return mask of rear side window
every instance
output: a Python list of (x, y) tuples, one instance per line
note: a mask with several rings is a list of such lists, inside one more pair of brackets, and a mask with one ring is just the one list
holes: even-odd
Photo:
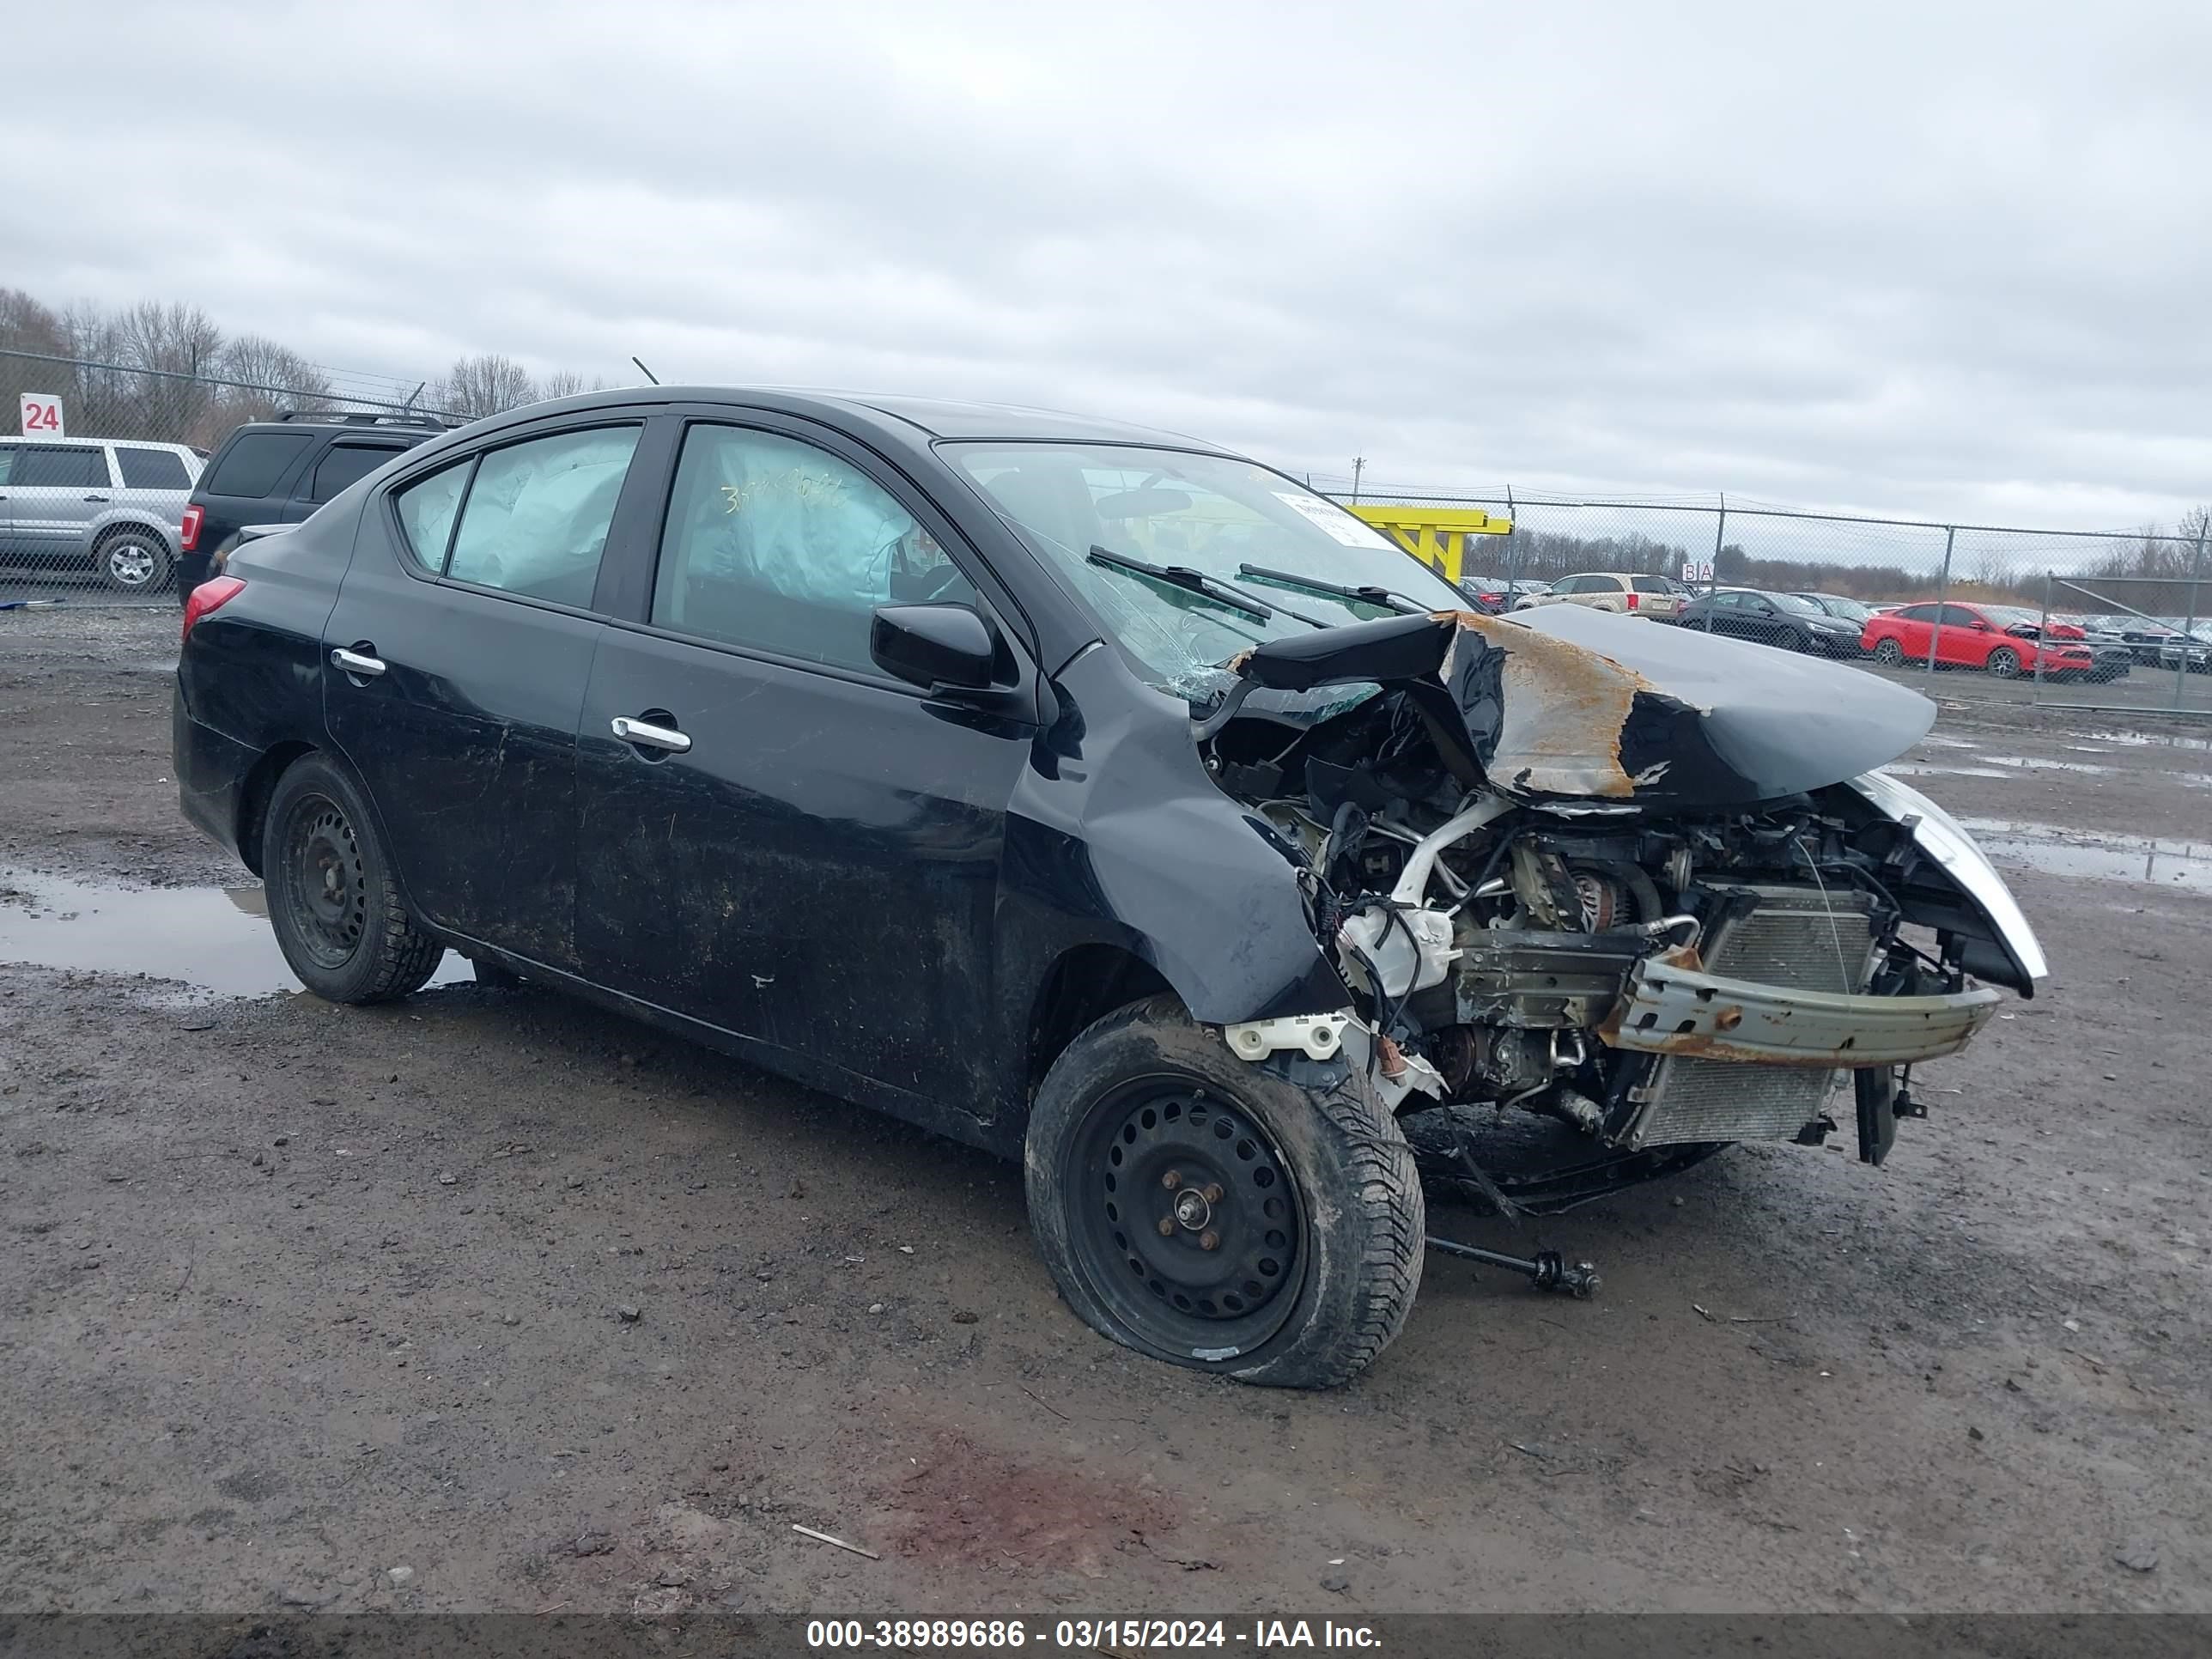
[(468, 493), (445, 574), (452, 579), (581, 608), (591, 603), (605, 543), (641, 429), (634, 426), (563, 433), (491, 451), (482, 457)]
[(9, 483), (16, 488), (106, 488), (110, 483), (105, 452), (95, 447), (73, 447), (26, 445), (20, 449)]
[(316, 464), (308, 499), (318, 504), (330, 500), (401, 452), (393, 446), (335, 445)]
[(469, 476), (470, 462), (462, 460), (405, 486), (393, 497), (407, 549), (416, 562), (434, 574), (441, 573), (462, 495)]
[(317, 434), (304, 432), (251, 432), (240, 434), (222, 454), (204, 488), (205, 494), (255, 499), (266, 498), (306, 447), (317, 441)]
[(181, 458), (173, 451), (121, 446), (116, 446), (115, 455), (124, 488), (155, 489), (189, 489), (191, 480)]
[(1924, 605), (1904, 606), (1892, 614), (1895, 619), (1921, 622), (1934, 620), (1935, 606)]

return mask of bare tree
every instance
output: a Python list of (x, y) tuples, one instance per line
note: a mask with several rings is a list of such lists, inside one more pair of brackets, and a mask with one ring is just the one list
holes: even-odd
[(543, 378), (538, 385), (538, 396), (544, 401), (605, 389), (606, 382), (599, 377), (594, 377), (587, 383), (581, 375), (568, 370), (557, 370)]
[(442, 410), (472, 419), (495, 414), (538, 400), (538, 391), (529, 374), (519, 364), (500, 354), (485, 354), (458, 359), (445, 379), (432, 388), (430, 404)]
[[(21, 289), (0, 289), (0, 352), (18, 351), (53, 357), (65, 355), (66, 340), (60, 315)], [(64, 365), (36, 362), (27, 358), (0, 356), (0, 422), (13, 422), (21, 393), (66, 392), (74, 389)]]

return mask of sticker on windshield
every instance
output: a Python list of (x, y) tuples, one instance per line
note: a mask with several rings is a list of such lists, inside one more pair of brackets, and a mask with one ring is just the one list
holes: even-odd
[(1322, 500), (1297, 493), (1280, 490), (1271, 492), (1280, 501), (1306, 518), (1342, 545), (1395, 550), (1392, 544), (1381, 534), (1350, 514)]

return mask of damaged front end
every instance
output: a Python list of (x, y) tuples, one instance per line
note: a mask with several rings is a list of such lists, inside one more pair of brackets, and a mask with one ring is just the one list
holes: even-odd
[(1235, 683), (1195, 729), (1212, 775), (1297, 851), (1315, 933), (1339, 963), (1353, 1005), (1342, 1012), (1227, 1026), (1231, 1049), (1255, 1061), (1282, 1049), (1351, 1056), (1401, 1114), (1476, 1103), (1538, 1112), (1570, 1127), (1594, 1158), (1759, 1139), (1820, 1139), (1832, 1089), (1854, 1073), (1862, 1157), (1880, 1163), (1910, 1102), (1910, 1066), (1960, 1049), (1991, 1016), (1999, 994), (1974, 977), (2032, 996), (2045, 967), (2026, 919), (1965, 832), (1923, 798), (1875, 770), (1924, 736), (1935, 712), (1925, 698), (1871, 676), (1761, 647), (1562, 605), (1510, 620), (1462, 612), (1408, 614), (1265, 642), (1231, 663)]

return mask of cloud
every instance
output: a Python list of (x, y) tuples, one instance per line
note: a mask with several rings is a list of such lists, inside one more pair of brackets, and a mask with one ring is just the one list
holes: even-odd
[(1294, 469), (1425, 483), (1634, 494), (1717, 490), (1882, 512), (2099, 526), (2172, 517), (2212, 491), (2212, 335), (2202, 325), (2212, 247), (2212, 15), (2179, 1), (2098, 6), (1610, 7), (591, 7), (112, 9), (100, 70), (129, 121), (88, 121), (81, 21), (50, 7), (16, 19), (11, 82), (13, 184), (0, 198), (1, 278), (53, 299), (182, 298), (327, 363), (420, 380), (471, 350), (621, 380), (635, 351), (665, 378), (833, 385), (1048, 404), (1200, 432)]

